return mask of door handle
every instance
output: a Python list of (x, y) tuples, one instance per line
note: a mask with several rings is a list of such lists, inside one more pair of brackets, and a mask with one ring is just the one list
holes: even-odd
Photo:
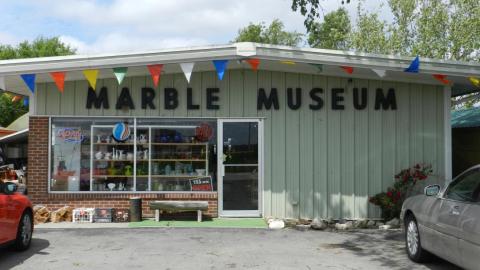
[(453, 206), (452, 207), (450, 213), (453, 215), (460, 215), (460, 207), (457, 205)]

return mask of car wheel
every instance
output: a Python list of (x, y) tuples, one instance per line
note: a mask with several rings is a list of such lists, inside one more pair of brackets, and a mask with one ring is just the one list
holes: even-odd
[(18, 227), (17, 236), (14, 244), (14, 248), (19, 251), (22, 251), (28, 249), (30, 245), (32, 237), (33, 229), (33, 221), (31, 212), (25, 211), (22, 216)]
[(419, 235), (418, 225), (416, 220), (413, 215), (408, 215), (405, 220), (405, 234), (406, 250), (408, 255), (411, 260), (418, 263), (427, 261), (430, 255), (427, 251), (422, 248), (420, 234)]

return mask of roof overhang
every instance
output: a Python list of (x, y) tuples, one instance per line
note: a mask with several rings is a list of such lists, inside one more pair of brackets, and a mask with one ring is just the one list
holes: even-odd
[(27, 142), (28, 137), (28, 133), (29, 129), (25, 129), (8, 135), (0, 138), (0, 143), (12, 143)]
[[(449, 80), (453, 82), (452, 95), (480, 91), (469, 83), (468, 77), (473, 76), (480, 77), (480, 64), (476, 63), (421, 58), (421, 68), (420, 73), (406, 73), (402, 71), (411, 63), (412, 59), (393, 55), (382, 55), (358, 53), (345, 51), (292, 47), (251, 43), (246, 42), (224, 45), (170, 49), (145, 52), (117, 54), (81, 55), (10, 60), (0, 61), (0, 76), (5, 76), (8, 90), (17, 93), (27, 95), (28, 91), (18, 75), (28, 73), (37, 73), (37, 82), (49, 82), (53, 81), (47, 73), (55, 71), (68, 71), (67, 80), (76, 80), (83, 79), (82, 70), (95, 68), (100, 70), (99, 78), (109, 78), (114, 76), (110, 68), (119, 67), (129, 67), (128, 76), (143, 75), (148, 74), (146, 65), (157, 63), (167, 64), (164, 68), (164, 73), (176, 73), (181, 71), (178, 65), (167, 65), (177, 63), (196, 62), (194, 71), (213, 70), (213, 65), (209, 61), (217, 59), (239, 60), (250, 57), (255, 57), (263, 60), (259, 69), (314, 74), (318, 73), (318, 69), (308, 64), (324, 64), (324, 71), (320, 74), (365, 79), (380, 79), (371, 69), (382, 69), (387, 70), (387, 74), (382, 80), (412, 82), (441, 85), (430, 75), (435, 74), (442, 74), (447, 75)], [(356, 68), (354, 74), (347, 74), (337, 67), (346, 65)], [(234, 61), (229, 63), (229, 69), (242, 68), (249, 68), (243, 63)], [(296, 65), (285, 65), (278, 61), (294, 61)]]

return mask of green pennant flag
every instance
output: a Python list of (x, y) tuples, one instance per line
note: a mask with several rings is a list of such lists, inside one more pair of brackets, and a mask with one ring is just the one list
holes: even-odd
[(128, 69), (127, 67), (116, 67), (118, 68), (113, 68), (113, 72), (114, 72), (116, 79), (117, 77), (118, 84), (121, 84), (125, 77)]
[(321, 64), (316, 64), (313, 63), (309, 64), (317, 68), (318, 72), (323, 72), (323, 65)]

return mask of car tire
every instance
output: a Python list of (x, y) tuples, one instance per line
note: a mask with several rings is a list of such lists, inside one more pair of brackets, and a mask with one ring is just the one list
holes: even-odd
[(22, 251), (28, 249), (31, 243), (32, 236), (33, 232), (33, 218), (31, 212), (27, 211), (25, 211), (22, 216), (20, 220), (19, 225), (17, 230), (17, 234), (16, 239), (14, 243), (13, 248), (18, 251)]
[(406, 251), (410, 259), (415, 262), (420, 263), (428, 261), (431, 256), (427, 251), (423, 249), (421, 244), (421, 240), (418, 228), (418, 223), (413, 215), (408, 215), (405, 219), (405, 239)]

